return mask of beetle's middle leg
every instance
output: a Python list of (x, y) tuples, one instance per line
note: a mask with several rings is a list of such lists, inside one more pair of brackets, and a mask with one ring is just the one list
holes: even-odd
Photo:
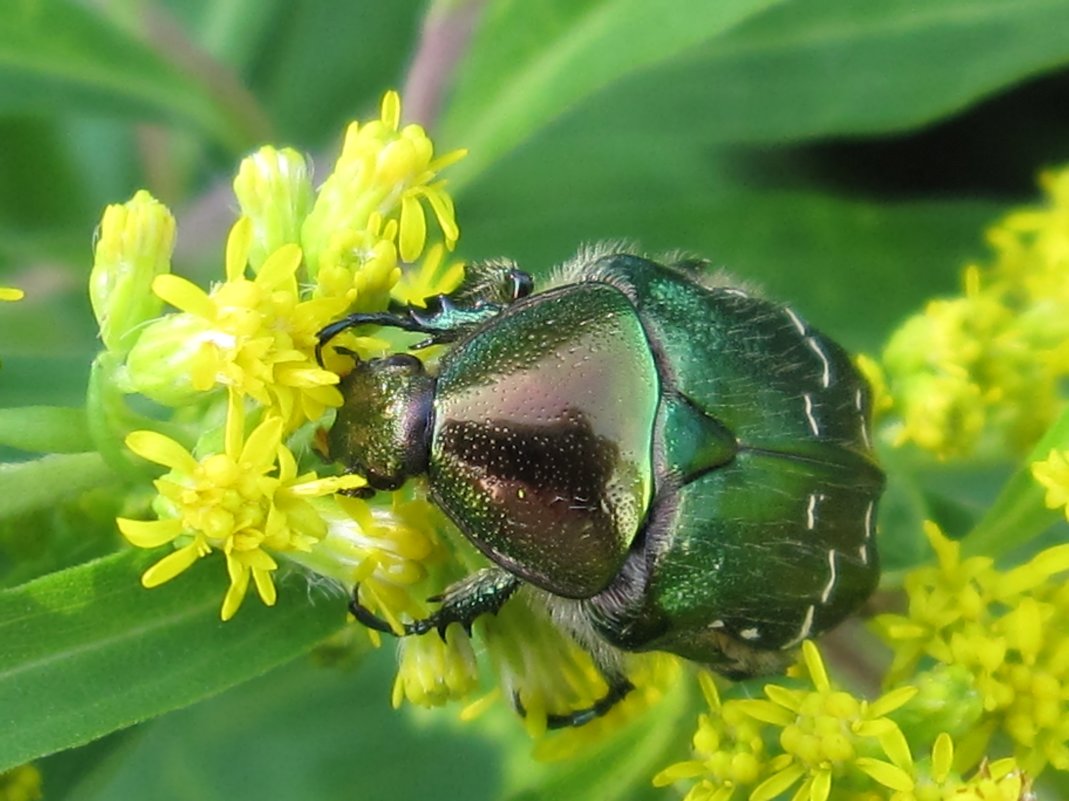
[[(441, 594), (428, 599), (441, 604), (437, 610), (427, 617), (404, 623), (401, 636), (419, 635), (435, 630), (444, 641), (448, 625), (457, 622), (469, 633), (475, 620), (483, 614), (496, 613), (521, 585), (521, 579), (498, 567), (486, 567), (451, 585)], [(385, 633), (398, 634), (389, 624), (359, 603), (358, 592), (355, 591), (349, 606), (350, 612), (365, 626)]]

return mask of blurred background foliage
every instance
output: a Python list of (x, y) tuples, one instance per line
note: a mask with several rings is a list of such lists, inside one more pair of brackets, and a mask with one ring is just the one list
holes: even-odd
[[(224, 234), (235, 217), (229, 182), (240, 159), (263, 142), (296, 147), (327, 173), (348, 119), (373, 117), (384, 89), (401, 88), (407, 119), (426, 124), (441, 151), (468, 146), (472, 154), (449, 173), (462, 233), (458, 253), (468, 259), (507, 255), (538, 275), (567, 258), (584, 242), (624, 238), (653, 253), (677, 249), (699, 254), (802, 310), (810, 320), (854, 350), (876, 350), (897, 322), (931, 297), (956, 290), (963, 265), (986, 256), (982, 230), (1008, 207), (1035, 198), (1037, 171), (1069, 161), (1069, 0), (468, 0), (6, 0), (0, 7), (0, 285), (24, 288), (27, 299), (0, 307), (0, 407), (81, 404), (97, 341), (85, 289), (93, 232), (105, 203), (124, 201), (143, 186), (177, 211), (179, 226), (176, 270), (203, 281), (219, 272)], [(391, 651), (385, 647), (357, 670), (316, 666), (308, 657), (186, 709), (41, 761), (48, 798), (449, 798), (665, 798), (648, 785), (652, 772), (686, 749), (695, 709), (677, 692), (653, 727), (636, 727), (581, 764), (538, 765), (504, 704), (472, 725), (458, 723), (455, 711), (390, 711)], [(105, 523), (115, 512), (91, 493), (51, 513), (67, 565), (115, 549), (117, 540)], [(35, 543), (32, 515), (0, 536), (0, 583), (10, 587), (56, 568), (56, 548)], [(62, 496), (82, 489), (50, 487), (45, 468), (32, 482)]]

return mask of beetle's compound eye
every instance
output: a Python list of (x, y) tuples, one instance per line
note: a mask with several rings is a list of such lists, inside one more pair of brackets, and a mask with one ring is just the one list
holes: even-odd
[(365, 476), (373, 489), (390, 490), (400, 487), (408, 477), (425, 471), (428, 457), (429, 418), (433, 399), (434, 378), (427, 375), (421, 362), (409, 354), (395, 354), (388, 357), (359, 363), (340, 385), (345, 401), (330, 432), (329, 443), (331, 456), (346, 463), (351, 470)]

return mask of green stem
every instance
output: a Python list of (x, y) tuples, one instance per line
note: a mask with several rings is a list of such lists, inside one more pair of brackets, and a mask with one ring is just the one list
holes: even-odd
[(984, 555), (997, 558), (1041, 534), (1057, 521), (1062, 514), (1060, 510), (1047, 508), (1044, 501), (1045, 491), (1031, 474), (1032, 463), (1045, 460), (1052, 450), (1069, 449), (1069, 407), (1068, 405), (1003, 488), (993, 505), (970, 533), (961, 541), (965, 555)]

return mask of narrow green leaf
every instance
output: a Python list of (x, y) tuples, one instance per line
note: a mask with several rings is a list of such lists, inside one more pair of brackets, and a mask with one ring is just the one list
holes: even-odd
[(71, 497), (91, 488), (103, 485), (114, 479), (114, 475), (97, 452), (50, 455), (28, 462), (9, 464), (0, 464), (0, 519), (52, 506), (64, 498)]
[(4, 9), (0, 33), (0, 113), (65, 113), (75, 109), (183, 120), (233, 150), (245, 149), (262, 134), (256, 116), (245, 103), (216, 96), (208, 85), (198, 81), (191, 70), (183, 69), (109, 21), (105, 16), (71, 0), (9, 0)]
[(282, 585), (276, 609), (266, 609), (256, 597), (250, 597), (233, 621), (221, 623), (218, 611), (227, 582), (223, 559), (207, 559), (162, 587), (147, 591), (139, 583), (140, 574), (161, 554), (128, 551), (45, 577), (0, 594), (0, 770), (73, 746), (209, 696), (247, 680), (306, 651), (345, 624), (345, 603), (321, 598), (311, 603), (303, 579)]
[(1064, 450), (1069, 448), (1069, 408), (1066, 408), (1007, 483), (989, 510), (973, 530), (962, 541), (964, 551), (969, 554), (998, 557), (1041, 534), (1065, 514), (1061, 509), (1049, 509), (1045, 504), (1045, 489), (1032, 477), (1031, 466), (1034, 462), (1046, 460), (1053, 449)]
[(90, 437), (84, 409), (47, 406), (0, 409), (0, 444), (34, 453), (78, 453), (92, 450), (93, 443)]
[(457, 186), (567, 110), (623, 76), (649, 67), (720, 35), (747, 18), (774, 5), (779, 0), (585, 0), (507, 0), (490, 5), (440, 130), (443, 142), (468, 148), (471, 154), (451, 172), (450, 183)]

